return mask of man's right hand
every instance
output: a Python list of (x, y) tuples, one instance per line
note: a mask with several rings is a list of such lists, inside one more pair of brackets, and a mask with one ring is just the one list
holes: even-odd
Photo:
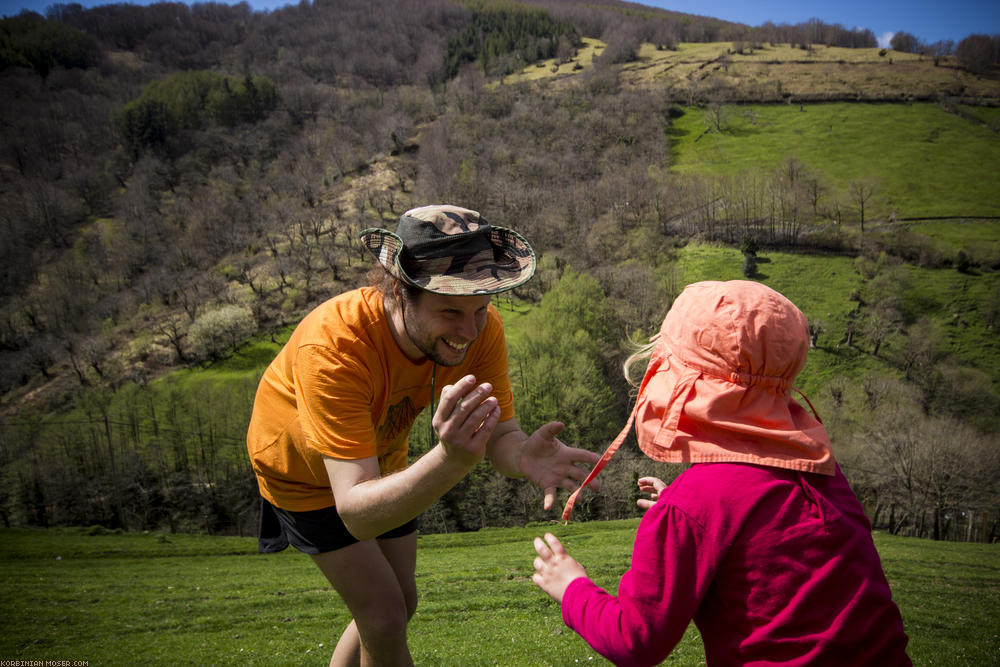
[(491, 395), (492, 387), (490, 383), (477, 384), (474, 375), (467, 375), (453, 385), (442, 387), (440, 402), (432, 419), (432, 424), (448, 458), (468, 468), (472, 467), (482, 459), (486, 450), (486, 444), (499, 420), (500, 412), (497, 399)]

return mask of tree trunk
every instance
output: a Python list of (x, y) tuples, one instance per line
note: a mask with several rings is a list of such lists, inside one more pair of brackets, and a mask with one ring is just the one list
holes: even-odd
[(872, 520), (872, 527), (876, 530), (879, 525), (878, 519), (879, 520), (883, 508), (881, 502), (877, 502), (873, 513)]
[(121, 528), (127, 530), (127, 528), (122, 501), (121, 492), (116, 463), (111, 429), (107, 411), (102, 414), (105, 428), (105, 432), (108, 444), (112, 481), (115, 498), (116, 510), (119, 524)]

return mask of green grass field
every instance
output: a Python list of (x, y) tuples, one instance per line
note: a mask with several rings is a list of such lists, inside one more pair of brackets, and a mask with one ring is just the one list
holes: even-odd
[[(85, 660), (91, 665), (325, 665), (338, 635), (350, 616), (309, 559), (291, 550), (275, 555), (258, 555), (254, 538), (156, 534), (112, 534), (96, 529), (9, 529), (0, 531), (0, 601), (5, 611), (0, 656), (4, 660)], [(559, 535), (597, 583), (613, 591), (629, 561), (636, 520), (484, 530), (476, 533), (420, 536), (417, 575), (421, 603), (410, 627), (410, 645), (417, 665), (538, 665), (607, 664), (578, 637), (563, 626), (557, 606), (531, 583), (532, 537), (548, 529)], [(910, 654), (916, 665), (988, 665), (1000, 653), (1000, 546), (935, 542), (875, 534), (876, 543), (910, 638)], [(697, 665), (705, 660), (699, 636), (693, 625), (666, 664)]]
[(693, 174), (733, 174), (772, 170), (792, 156), (823, 177), (833, 195), (846, 192), (853, 179), (878, 178), (881, 201), (877, 213), (886, 216), (893, 210), (901, 217), (935, 217), (1000, 216), (1000, 136), (985, 126), (964, 119), (932, 104), (866, 104), (832, 103), (807, 105), (754, 105), (725, 107), (722, 132), (715, 131), (705, 113), (692, 107), (672, 125), (673, 172)]

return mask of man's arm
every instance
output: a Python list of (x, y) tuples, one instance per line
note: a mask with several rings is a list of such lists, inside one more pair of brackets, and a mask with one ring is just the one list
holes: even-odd
[(406, 470), (380, 478), (377, 457), (354, 460), (346, 460), (323, 457), (338, 511), (348, 530), (359, 540), (368, 540), (399, 526), (423, 512), (460, 480), (484, 455), (487, 442), (499, 420), (499, 408), (489, 382), (476, 386), (474, 376), (468, 376), (442, 389), (441, 402), (433, 418), (433, 425), (439, 436), (439, 443)]
[(524, 476), (521, 471), (520, 464), (523, 444), (528, 438), (519, 425), (515, 417), (498, 423), (487, 445), (486, 453), (493, 467), (507, 477), (512, 478), (520, 478)]
[[(544, 490), (543, 509), (550, 509), (555, 499), (556, 489), (576, 490), (592, 468), (600, 458), (598, 454), (584, 449), (569, 447), (555, 437), (565, 428), (561, 422), (548, 422), (529, 436), (518, 425), (516, 417), (497, 424), (486, 447), (487, 454), (494, 467), (506, 476), (514, 478), (525, 477)], [(595, 491), (599, 488), (599, 480), (595, 479), (591, 484)], [(587, 466), (582, 468), (578, 464)]]

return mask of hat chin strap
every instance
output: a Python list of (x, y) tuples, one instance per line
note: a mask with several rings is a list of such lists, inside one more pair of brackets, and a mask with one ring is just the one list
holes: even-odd
[(577, 498), (584, 488), (597, 476), (610, 460), (617, 451), (627, 436), (632, 426), (638, 406), (638, 400), (632, 410), (625, 426), (606, 450), (600, 459), (579, 487), (571, 494), (566, 503), (561, 517), (564, 524), (568, 523), (572, 511)]
[(564, 523), (568, 523), (571, 514), (575, 503), (582, 490), (599, 474), (621, 446), (630, 431), (642, 397), (649, 382), (659, 364), (662, 360), (658, 353), (654, 352), (655, 358), (650, 362), (650, 366), (645, 374), (636, 396), (636, 400), (625, 425), (616, 438), (608, 447), (602, 456), (580, 486), (571, 494), (566, 503), (561, 517)]

